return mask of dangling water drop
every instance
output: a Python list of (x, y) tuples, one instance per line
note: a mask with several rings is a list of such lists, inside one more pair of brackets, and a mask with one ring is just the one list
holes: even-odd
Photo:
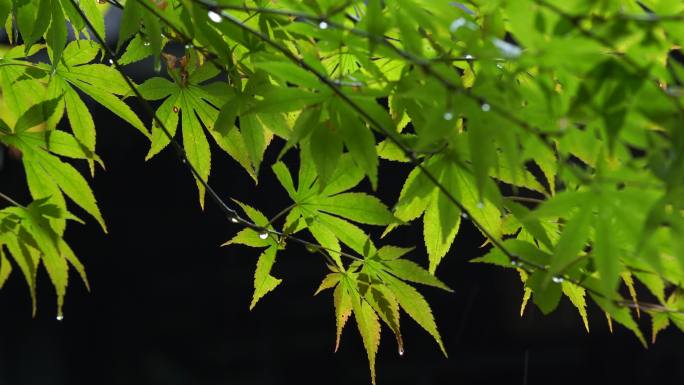
[(63, 322), (64, 316), (62, 314), (58, 314), (60, 315), (57, 315), (56, 320), (61, 322), (62, 320)]
[(504, 40), (498, 39), (493, 39), (493, 43), (500, 51), (503, 56), (509, 58), (516, 58), (520, 56), (522, 52), (521, 48), (513, 44), (509, 43)]
[(231, 217), (230, 220), (233, 223), (239, 223), (239, 220), (235, 217)]
[(321, 21), (319, 24), (319, 28), (323, 30), (327, 29), (329, 25), (328, 24), (326, 21)]
[(259, 238), (263, 240), (267, 239), (268, 237), (268, 233), (264, 232), (264, 233), (259, 234)]
[(561, 283), (565, 280), (562, 277), (554, 276), (553, 275), (552, 280), (553, 282), (557, 284)]
[(444, 120), (449, 121), (451, 121), (453, 118), (453, 114), (450, 112), (446, 112), (443, 117), (444, 117)]
[(490, 111), (491, 107), (488, 103), (483, 103), (481, 106), (482, 111), (486, 112)]
[(475, 58), (472, 55), (468, 54), (467, 54), (463, 57), (467, 60), (471, 60)]
[(467, 24), (467, 22), (464, 18), (460, 17), (461, 18), (456, 19), (451, 23), (449, 29), (451, 33), (455, 32), (461, 27)]
[(108, 61), (110, 65), (113, 65), (114, 63), (113, 59), (109, 59)]
[(210, 20), (216, 23), (220, 23), (222, 20), (222, 16), (214, 11), (212, 10), (211, 9), (208, 13), (208, 16)]
[(398, 353), (401, 357), (402, 356), (404, 355), (404, 351), (403, 347), (399, 347)]

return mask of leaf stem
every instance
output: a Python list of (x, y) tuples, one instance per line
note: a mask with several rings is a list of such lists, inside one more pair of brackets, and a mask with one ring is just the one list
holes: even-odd
[(537, 198), (518, 196), (504, 196), (504, 198), (510, 199), (516, 201), (539, 204), (545, 202), (545, 200)]
[(268, 226), (270, 226), (276, 221), (280, 218), (288, 213), (294, 208), (297, 206), (297, 203), (295, 202), (282, 210), (278, 213), (271, 219), (269, 221), (267, 225)]

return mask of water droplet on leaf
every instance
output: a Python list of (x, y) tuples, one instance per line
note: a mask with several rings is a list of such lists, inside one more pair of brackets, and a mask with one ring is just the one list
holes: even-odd
[(565, 280), (562, 277), (554, 276), (553, 275), (552, 280), (553, 282), (558, 284), (563, 282)]
[(481, 106), (482, 111), (486, 112), (490, 111), (491, 107), (488, 103), (483, 103)]
[(451, 121), (453, 118), (453, 114), (450, 112), (446, 112), (444, 115), (444, 119), (448, 121)]
[(268, 233), (264, 232), (264, 233), (259, 234), (259, 238), (263, 240), (267, 239), (268, 237)]
[(319, 24), (319, 28), (324, 30), (328, 28), (329, 25), (328, 24), (326, 21), (321, 21)]
[(520, 56), (522, 52), (522, 49), (516, 45), (510, 43), (504, 40), (498, 39), (493, 39), (493, 43), (500, 51), (503, 56), (509, 58), (516, 58)]
[(484, 203), (480, 201), (481, 202), (477, 202), (476, 207), (479, 209), (483, 209), (484, 207)]
[(457, 31), (460, 27), (464, 26), (467, 23), (465, 19), (461, 17), (462, 18), (455, 19), (451, 24), (449, 28), (452, 33)]
[(222, 16), (214, 11), (209, 11), (208, 14), (209, 19), (214, 22), (217, 23), (221, 22), (222, 20)]

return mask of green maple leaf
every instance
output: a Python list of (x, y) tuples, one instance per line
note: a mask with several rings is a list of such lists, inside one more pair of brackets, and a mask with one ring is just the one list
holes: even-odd
[[(49, 75), (47, 97), (52, 98), (63, 96), (56, 113), (48, 122), (48, 127), (53, 127), (61, 118), (65, 109), (69, 123), (76, 139), (90, 152), (94, 154), (96, 142), (96, 133), (93, 118), (88, 108), (77, 91), (83, 92), (137, 129), (148, 138), (149, 134), (142, 122), (126, 103), (118, 97), (129, 93), (130, 89), (123, 77), (115, 68), (100, 63), (91, 63), (101, 50), (95, 41), (72, 41), (66, 46), (61, 54), (61, 59), (52, 66), (41, 64), (35, 66)], [(90, 161), (92, 167), (93, 157)]]
[[(230, 240), (224, 243), (223, 246), (227, 246), (233, 244), (239, 244), (251, 247), (260, 248), (266, 248), (260, 255), (257, 260), (256, 269), (254, 277), (254, 291), (252, 300), (250, 304), (250, 310), (254, 308), (258, 301), (269, 292), (275, 289), (283, 280), (273, 277), (270, 272), (275, 262), (277, 252), (280, 248), (279, 241), (273, 236), (266, 233), (261, 233), (251, 228), (245, 228), (239, 232)], [(272, 229), (266, 216), (256, 209), (239, 201), (234, 201), (239, 204), (250, 220), (258, 226), (264, 226), (265, 228)]]
[[(68, 262), (74, 266), (88, 288), (88, 283), (83, 266), (70, 248), (62, 238), (51, 226), (50, 219), (59, 218), (64, 219), (65, 212), (45, 199), (33, 201), (28, 207), (9, 207), (0, 211), (0, 250), (5, 246), (23, 273), (29, 286), (33, 304), (34, 315), (36, 310), (35, 295), (35, 283), (38, 264), (42, 262), (56, 290), (58, 309), (58, 316), (62, 316), (62, 306), (68, 283)], [(6, 267), (7, 261), (0, 251), (3, 266), (0, 270), (0, 275), (9, 273)]]
[[(450, 249), (459, 230), (462, 214), (456, 205), (426, 177), (420, 169), (415, 168), (408, 176), (402, 189), (397, 203), (394, 208), (394, 215), (401, 220), (407, 222), (423, 216), (424, 228), (424, 239), (429, 259), (429, 271), (433, 274), (442, 259)], [(494, 187), (485, 189), (482, 199), (476, 185), (476, 179), (466, 171), (448, 161), (445, 157), (436, 156), (427, 161), (426, 168), (469, 212), (489, 233), (498, 236), (501, 231), (501, 214), (495, 203), (499, 201), (499, 196)], [(386, 229), (385, 234), (395, 228), (397, 224), (392, 224)]]
[[(294, 203), (286, 221), (285, 228), (290, 228), (292, 224), (299, 220), (306, 223), (306, 227), (320, 244), (333, 250), (340, 251), (340, 241), (362, 255), (368, 236), (357, 226), (351, 222), (374, 225), (386, 225), (397, 221), (380, 200), (368, 194), (346, 191), (357, 185), (364, 177), (363, 171), (355, 165), (351, 154), (342, 155), (338, 166), (332, 176), (330, 182), (321, 188), (310, 160), (307, 156), (303, 150), (297, 187), (294, 186), (291, 175), (286, 166), (281, 161), (275, 164), (272, 169)], [(337, 253), (332, 252), (331, 256), (335, 259), (338, 265), (342, 265)]]

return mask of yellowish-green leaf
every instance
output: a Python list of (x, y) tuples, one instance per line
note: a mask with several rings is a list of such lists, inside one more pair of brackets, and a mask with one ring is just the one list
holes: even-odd
[(250, 305), (250, 310), (253, 309), (256, 304), (264, 295), (273, 290), (283, 281), (274, 277), (270, 273), (276, 257), (277, 247), (271, 246), (262, 253), (259, 257), (256, 268), (254, 279), (254, 292), (252, 301)]
[(327, 275), (326, 275), (323, 280), (314, 294), (315, 295), (316, 295), (322, 291), (325, 290), (333, 288), (338, 285), (340, 281), (342, 278), (342, 274), (340, 273), (331, 273)]
[(339, 348), (341, 335), (343, 329), (348, 319), (352, 312), (352, 296), (350, 295), (348, 285), (343, 283), (338, 285), (337, 285), (333, 293), (336, 324), (336, 339), (334, 351), (336, 352)]
[(381, 326), (378, 317), (369, 304), (358, 295), (355, 291), (351, 300), (354, 316), (366, 350), (369, 362), (372, 384), (376, 385), (375, 366), (375, 360), (380, 340), (380, 330)]
[(651, 340), (652, 344), (655, 344), (658, 333), (668, 327), (670, 323), (667, 313), (661, 312), (651, 312), (652, 322), (652, 336)]
[(439, 346), (445, 356), (447, 355), (446, 351), (436, 325), (430, 306), (420, 293), (411, 286), (388, 274), (383, 274), (382, 276), (391, 292), (395, 295), (402, 309), (432, 336)]
[(586, 331), (589, 332), (589, 326), (587, 313), (586, 306), (586, 290), (582, 287), (578, 286), (573, 283), (564, 280), (561, 284), (563, 293), (569, 298), (572, 303), (577, 309), (583, 321)]

